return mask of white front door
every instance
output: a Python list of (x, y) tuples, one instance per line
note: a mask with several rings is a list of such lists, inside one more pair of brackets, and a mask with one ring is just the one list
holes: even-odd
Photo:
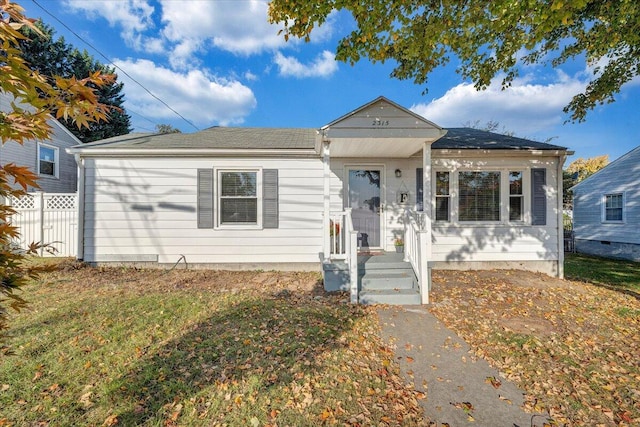
[(373, 249), (378, 249), (382, 247), (382, 208), (383, 204), (381, 199), (382, 193), (383, 167), (349, 167), (348, 170), (347, 205), (352, 208), (352, 216), (354, 228), (358, 233), (358, 248), (364, 250)]

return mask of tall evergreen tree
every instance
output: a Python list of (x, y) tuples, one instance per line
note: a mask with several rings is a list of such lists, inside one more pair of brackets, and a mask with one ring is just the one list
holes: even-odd
[[(113, 68), (105, 65), (96, 60), (85, 50), (81, 51), (66, 42), (63, 36), (54, 41), (54, 31), (52, 27), (41, 22), (36, 23), (42, 34), (28, 28), (22, 29), (27, 38), (21, 41), (21, 49), (23, 53), (23, 57), (29, 64), (32, 69), (48, 77), (58, 76), (66, 78), (74, 77), (81, 80), (98, 71), (102, 74), (109, 74), (115, 77), (111, 84), (100, 87), (95, 87), (99, 103), (112, 107), (109, 113), (107, 122), (103, 121), (90, 123), (88, 127), (79, 128), (63, 118), (59, 119), (74, 135), (84, 143), (129, 133), (131, 131), (130, 124), (130, 117), (126, 112), (123, 106), (124, 99), (122, 82), (117, 82), (117, 76)], [(55, 86), (55, 82), (52, 77), (49, 82)]]

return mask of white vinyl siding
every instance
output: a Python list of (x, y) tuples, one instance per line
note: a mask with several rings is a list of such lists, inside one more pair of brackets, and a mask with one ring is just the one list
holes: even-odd
[[(84, 224), (85, 260), (91, 262), (119, 254), (130, 255), (156, 255), (160, 263), (174, 263), (184, 254), (188, 263), (252, 264), (269, 263), (317, 263), (322, 249), (322, 205), (323, 184), (322, 165), (319, 159), (293, 159), (271, 158), (267, 159), (229, 158), (182, 159), (178, 162), (168, 158), (117, 159), (113, 158), (89, 159), (85, 159), (85, 220)], [(197, 227), (197, 169), (224, 170), (256, 170), (257, 165), (264, 169), (278, 169), (278, 228), (263, 229), (201, 228)]]
[[(244, 264), (248, 266), (267, 263), (319, 263), (323, 240), (323, 215), (324, 201), (323, 166), (320, 158), (270, 158), (183, 158), (178, 162), (169, 158), (86, 158), (85, 163), (84, 234), (85, 260), (91, 262), (118, 255), (156, 256), (160, 263), (174, 263), (184, 254), (188, 263)], [(557, 161), (553, 158), (525, 156), (499, 159), (497, 154), (490, 158), (434, 158), (434, 167), (441, 171), (449, 171), (452, 182), (460, 169), (475, 170), (481, 164), (488, 170), (501, 171), (501, 188), (509, 188), (508, 171), (522, 171), (525, 191), (530, 184), (530, 169), (546, 167), (548, 192), (547, 223), (543, 226), (531, 226), (529, 216), (531, 197), (524, 196), (525, 221), (516, 224), (505, 221), (495, 224), (465, 224), (457, 221), (454, 182), (450, 184), (451, 215), (456, 221), (433, 223), (433, 261), (534, 261), (558, 259), (558, 238), (555, 194)], [(219, 228), (197, 228), (197, 171), (202, 169), (219, 170), (257, 170), (278, 169), (278, 228), (249, 229)], [(406, 159), (359, 158), (331, 159), (330, 202), (332, 211), (342, 211), (344, 194), (343, 181), (348, 165), (384, 165), (385, 174), (381, 193), (384, 221), (382, 244), (386, 250), (393, 251), (393, 240), (404, 232), (404, 213), (415, 206), (416, 198), (415, 171), (422, 166), (422, 154)], [(409, 192), (408, 203), (399, 203), (398, 193)], [(501, 206), (501, 218), (508, 218), (508, 202)], [(401, 178), (395, 177), (395, 169), (403, 171)], [(434, 197), (429, 206), (434, 209)]]

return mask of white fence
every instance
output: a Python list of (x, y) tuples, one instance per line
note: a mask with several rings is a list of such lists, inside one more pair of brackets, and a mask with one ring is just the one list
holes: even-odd
[(12, 218), (12, 223), (19, 228), (20, 239), (16, 244), (26, 250), (32, 242), (41, 242), (49, 245), (54, 251), (41, 250), (40, 254), (44, 256), (76, 256), (77, 248), (78, 215), (77, 211), (78, 199), (77, 193), (47, 193), (37, 192), (28, 194), (20, 198), (10, 198), (9, 203), (17, 212)]

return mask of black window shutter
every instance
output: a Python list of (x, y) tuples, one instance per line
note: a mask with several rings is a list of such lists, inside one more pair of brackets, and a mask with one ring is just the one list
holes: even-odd
[(263, 190), (263, 228), (278, 228), (279, 224), (278, 205), (278, 169), (264, 169), (262, 182)]
[(198, 228), (213, 228), (214, 224), (213, 219), (213, 169), (197, 169), (197, 224)]
[(545, 188), (546, 182), (546, 169), (542, 168), (536, 168), (531, 170), (532, 174), (531, 176), (532, 186), (532, 225), (546, 225), (547, 200)]
[(416, 211), (424, 211), (423, 200), (423, 168), (417, 168), (416, 171)]

